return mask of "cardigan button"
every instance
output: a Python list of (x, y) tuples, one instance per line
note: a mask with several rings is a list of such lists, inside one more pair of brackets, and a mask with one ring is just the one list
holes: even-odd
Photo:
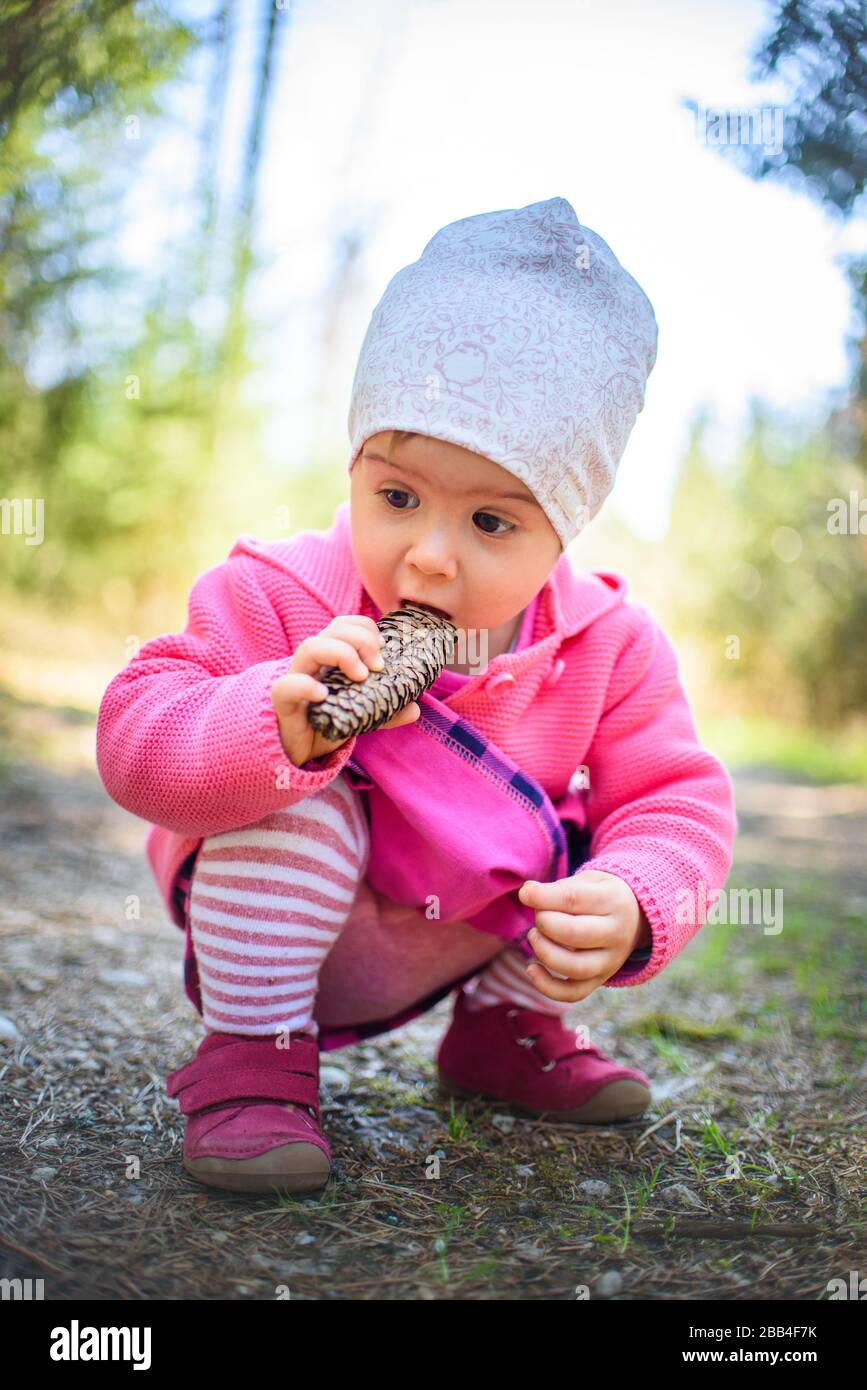
[(562, 659), (557, 659), (551, 671), (546, 679), (543, 683), (544, 687), (551, 687), (557, 684), (561, 677), (565, 669), (565, 661)]
[(496, 674), (487, 682), (485, 687), (486, 693), (492, 694), (495, 693), (503, 694), (507, 685), (511, 685), (515, 683), (515, 677), (511, 672), (501, 671)]

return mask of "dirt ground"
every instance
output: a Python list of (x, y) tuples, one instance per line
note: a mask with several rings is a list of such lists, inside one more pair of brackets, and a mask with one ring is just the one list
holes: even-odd
[(165, 915), (143, 853), (145, 825), (110, 802), (94, 770), (92, 717), (18, 702), (0, 699), (5, 754), (0, 764), (0, 1277), (43, 1278), (45, 1299), (516, 1299), (723, 1300), (827, 1299), (827, 1281), (867, 1269), (867, 1010), (867, 788), (856, 784), (815, 786), (758, 766), (735, 773), (740, 834), (729, 887), (783, 890), (784, 930), (770, 933), (760, 922), (709, 925), (661, 977), (635, 990), (598, 990), (570, 1014), (606, 1052), (652, 1076), (654, 1104), (640, 1120), (616, 1126), (564, 1126), (517, 1116), (498, 1103), (456, 1105), (437, 1091), (433, 1054), (451, 1015), (449, 999), (395, 1034), (322, 1055), (323, 1125), (335, 1152), (335, 1174), (321, 1195), (248, 1198), (201, 1187), (180, 1166), (184, 1119), (164, 1091), (165, 1075), (192, 1056), (203, 1031), (181, 984), (182, 934)]

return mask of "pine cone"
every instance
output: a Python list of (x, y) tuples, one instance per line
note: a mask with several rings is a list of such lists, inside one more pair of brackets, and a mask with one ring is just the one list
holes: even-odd
[(371, 672), (362, 682), (349, 677), (337, 666), (322, 667), (321, 681), (330, 688), (326, 699), (308, 704), (309, 723), (326, 739), (335, 742), (379, 728), (433, 685), (444, 666), (451, 658), (458, 631), (450, 621), (414, 604), (408, 604), (383, 616), (378, 625), (386, 640), (382, 650), (384, 669)]

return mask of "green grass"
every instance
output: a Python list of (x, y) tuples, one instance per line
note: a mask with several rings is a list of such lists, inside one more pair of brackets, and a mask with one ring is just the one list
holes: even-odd
[(442, 1283), (447, 1286), (451, 1276), (447, 1257), (450, 1243), (461, 1221), (466, 1209), (459, 1205), (447, 1205), (438, 1202), (438, 1207), (446, 1218), (446, 1224), (444, 1232), (434, 1240), (433, 1245), (438, 1273)]
[[(678, 965), (688, 979), (713, 978), (716, 988), (733, 994), (732, 1017), (708, 1026), (701, 1020), (681, 1020), (669, 1013), (658, 1018), (651, 1012), (633, 1023), (632, 1030), (648, 1032), (658, 1049), (664, 1037), (674, 1046), (701, 1041), (703, 1034), (708, 1042), (730, 1030), (731, 1038), (744, 1037), (744, 1026), (754, 1041), (773, 1029), (778, 1011), (786, 1006), (785, 992), (779, 993), (771, 986), (792, 986), (806, 1003), (807, 1014), (818, 1037), (849, 1036), (865, 1024), (851, 989), (867, 968), (867, 914), (850, 905), (823, 880), (806, 880), (795, 886), (785, 885), (783, 928), (778, 934), (765, 934), (760, 924), (706, 924), (691, 946), (688, 958)], [(749, 997), (745, 1009), (736, 1005), (743, 962), (748, 962), (750, 977), (761, 976), (766, 983), (761, 1003)]]
[(699, 1019), (691, 1019), (668, 1012), (657, 1011), (638, 1018), (624, 1026), (624, 1031), (648, 1035), (656, 1042), (661, 1038), (670, 1040), (677, 1046), (682, 1039), (688, 1041), (715, 1041), (727, 1039), (740, 1040), (744, 1034), (743, 1029), (730, 1021), (721, 1020), (714, 1023), (708, 1023)]
[(449, 1138), (456, 1142), (460, 1142), (467, 1138), (470, 1127), (470, 1121), (468, 1117), (466, 1105), (461, 1105), (459, 1111), (456, 1106), (454, 1097), (449, 1097), (448, 1104), (449, 1113), (447, 1126)]
[(839, 731), (820, 730), (812, 727), (801, 728), (758, 717), (716, 717), (708, 715), (698, 719), (698, 732), (703, 743), (723, 761), (730, 770), (746, 765), (755, 764), (778, 768), (820, 782), (859, 782), (867, 785), (867, 727), (854, 725)]
[[(638, 1182), (634, 1196), (634, 1206), (624, 1182), (618, 1176), (617, 1180), (623, 1193), (625, 1215), (608, 1214), (594, 1203), (590, 1203), (589, 1210), (591, 1220), (596, 1229), (590, 1240), (598, 1244), (611, 1244), (620, 1255), (626, 1252), (630, 1244), (633, 1224), (640, 1219), (653, 1193), (664, 1165), (660, 1162), (651, 1174), (642, 1176)], [(603, 1226), (609, 1226), (607, 1230), (599, 1229)]]

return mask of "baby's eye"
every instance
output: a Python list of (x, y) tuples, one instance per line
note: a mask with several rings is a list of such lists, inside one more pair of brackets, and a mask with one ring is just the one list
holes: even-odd
[(392, 507), (392, 503), (387, 500), (389, 494), (397, 494), (398, 496), (409, 497), (414, 495), (404, 490), (392, 488), (383, 489), (379, 495), (383, 496), (386, 500), (386, 504), (393, 510), (408, 510), (404, 507)]
[(479, 517), (485, 517), (495, 522), (499, 522), (506, 527), (506, 530), (497, 531), (483, 530), (483, 534), (490, 535), (501, 535), (506, 534), (511, 530), (515, 529), (513, 524), (505, 522), (502, 518), (497, 517), (490, 513), (484, 512), (478, 512), (474, 514)]

